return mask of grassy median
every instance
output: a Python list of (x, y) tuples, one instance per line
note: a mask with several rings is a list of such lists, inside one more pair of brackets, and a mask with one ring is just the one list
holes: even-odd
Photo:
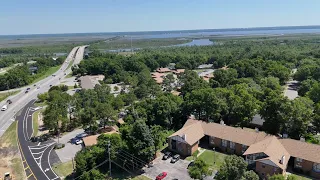
[(0, 102), (7, 98), (8, 97), (12, 95), (14, 95), (20, 92), (20, 90), (15, 91), (2, 93), (0, 93)]
[(0, 176), (1, 176), (6, 172), (10, 172), (13, 177), (13, 179), (21, 180), (26, 179), (22, 164), (22, 160), (21, 159), (20, 154), (17, 143), (17, 131), (16, 133), (17, 127), (17, 121), (14, 121), (9, 127), (0, 139)]
[(39, 113), (42, 112), (42, 109), (39, 110), (33, 113), (32, 117), (33, 123), (33, 132), (32, 136), (36, 136), (38, 135), (38, 131), (39, 127), (38, 122)]

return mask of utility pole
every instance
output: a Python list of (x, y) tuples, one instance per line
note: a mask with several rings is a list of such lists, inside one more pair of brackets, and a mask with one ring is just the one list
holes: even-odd
[(108, 156), (109, 164), (109, 168), (110, 178), (112, 176), (111, 171), (111, 165), (110, 152), (111, 144), (109, 140), (108, 143)]

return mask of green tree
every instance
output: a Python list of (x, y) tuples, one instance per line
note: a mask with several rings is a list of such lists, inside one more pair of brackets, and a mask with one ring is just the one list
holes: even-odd
[(214, 76), (213, 80), (218, 82), (220, 88), (221, 87), (226, 87), (238, 77), (237, 70), (232, 68), (230, 68), (226, 70), (220, 69), (219, 69), (214, 72)]
[(251, 121), (253, 117), (257, 112), (260, 108), (260, 103), (253, 95), (248, 92), (249, 87), (245, 84), (236, 84), (231, 87), (230, 92), (226, 97), (228, 105), (229, 110), (228, 111), (227, 119), (230, 124), (238, 124), (242, 126), (242, 127), (246, 125)]
[(138, 120), (133, 124), (132, 128), (129, 133), (129, 139), (127, 142), (130, 150), (134, 155), (147, 162), (148, 162), (153, 159), (155, 154), (155, 150), (154, 141), (151, 133), (148, 127), (143, 120)]
[(241, 179), (244, 175), (246, 171), (247, 167), (247, 164), (243, 158), (235, 155), (231, 155), (226, 157), (224, 162), (220, 168), (220, 170), (217, 176), (216, 177), (217, 180), (230, 180)]
[(266, 98), (264, 102), (260, 111), (261, 118), (262, 117), (265, 121), (263, 124), (263, 129), (267, 132), (271, 134), (276, 134), (283, 130), (284, 126), (286, 122), (286, 114), (287, 114), (289, 110), (288, 105), (289, 107), (289, 100), (281, 94), (276, 93), (278, 92), (272, 91), (267, 91), (266, 94)]
[(99, 103), (96, 110), (98, 119), (102, 121), (103, 123), (103, 125), (104, 129), (106, 125), (111, 126), (115, 124), (115, 119), (116, 111), (115, 111), (110, 103)]
[(246, 171), (241, 178), (241, 180), (259, 180), (259, 177), (254, 171), (250, 170), (251, 171)]
[(310, 90), (307, 94), (308, 97), (312, 100), (313, 100), (314, 103), (316, 103), (320, 102), (320, 83), (316, 82), (318, 83), (315, 83), (313, 84), (311, 89)]
[(209, 166), (206, 162), (201, 159), (198, 159), (194, 161), (194, 165), (190, 167), (188, 171), (191, 178), (198, 179), (203, 179), (204, 176), (209, 175), (210, 175)]
[(317, 81), (313, 79), (307, 79), (303, 81), (302, 81), (299, 86), (298, 91), (299, 96), (304, 96), (308, 93), (306, 92), (309, 92), (315, 83), (317, 83)]
[(201, 78), (199, 78), (196, 72), (187, 70), (185, 72), (181, 78), (182, 83), (184, 84), (181, 89), (181, 93), (184, 95), (193, 91), (193, 90), (200, 89), (208, 88), (209, 86), (209, 84)]
[(163, 85), (165, 89), (167, 92), (171, 92), (173, 89), (172, 85), (175, 81), (175, 79), (173, 75), (174, 74), (169, 74), (165, 76), (163, 81)]
[(298, 139), (307, 133), (307, 130), (309, 125), (312, 121), (313, 117), (313, 102), (309, 99), (305, 97), (299, 97), (291, 101), (289, 110), (286, 114), (288, 120), (287, 121), (286, 126), (288, 133), (291, 138)]

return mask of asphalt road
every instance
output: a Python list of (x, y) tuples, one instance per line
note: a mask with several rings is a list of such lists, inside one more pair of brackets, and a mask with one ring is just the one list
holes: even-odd
[(32, 100), (22, 109), (21, 114), (17, 116), (18, 124), (17, 128), (19, 149), (21, 153), (24, 168), (28, 180), (34, 180), (32, 179), (41, 180), (53, 180), (60, 179), (51, 168), (51, 162), (50, 161), (52, 157), (51, 154), (53, 148), (55, 144), (54, 140), (49, 140), (45, 142), (31, 142), (30, 139), (33, 133), (32, 119), (32, 115), (34, 112), (34, 108), (33, 104), (36, 100)]
[[(61, 67), (55, 74), (55, 76), (49, 76), (46, 78), (36, 83), (25, 87), (25, 89), (30, 88), (31, 90), (27, 93), (23, 90), (19, 93), (4, 100), (4, 101), (0, 102), (0, 107), (1, 107), (5, 104), (7, 99), (11, 99), (13, 103), (9, 105), (8, 104), (8, 109), (5, 111), (0, 111), (0, 137), (2, 136), (5, 131), (11, 124), (13, 122), (12, 119), (14, 119), (14, 115), (20, 110), (29, 102), (33, 99), (36, 99), (38, 94), (46, 92), (50, 89), (50, 85), (57, 85), (61, 83), (59, 82), (64, 80), (62, 79), (71, 72), (71, 68), (68, 68), (69, 63), (71, 63), (74, 59), (73, 64), (79, 64), (80, 62), (83, 58), (84, 50), (86, 46), (79, 46), (81, 47), (76, 47), (72, 49), (65, 61)], [(41, 89), (37, 89), (37, 86), (41, 87), (39, 88)], [(58, 79), (61, 78), (61, 80)]]

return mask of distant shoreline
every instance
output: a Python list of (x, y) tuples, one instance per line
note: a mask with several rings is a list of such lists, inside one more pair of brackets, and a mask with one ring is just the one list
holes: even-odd
[(139, 35), (170, 34), (184, 33), (211, 32), (230, 32), (239, 31), (237, 32), (246, 31), (254, 31), (285, 30), (289, 30), (302, 29), (300, 30), (309, 29), (319, 29), (320, 31), (320, 25), (311, 25), (309, 26), (287, 26), (265, 27), (260, 27), (238, 28), (232, 28), (210, 29), (205, 29), (183, 30), (179, 30), (157, 31), (139, 31), (117, 32), (99, 32), (77, 33), (68, 33), (46, 34), (28, 34), (6, 35), (0, 35), (0, 38), (9, 37), (21, 38), (34, 37), (57, 37), (76, 36), (89, 36), (94, 35), (101, 36), (105, 35), (116, 36), (122, 36)]

